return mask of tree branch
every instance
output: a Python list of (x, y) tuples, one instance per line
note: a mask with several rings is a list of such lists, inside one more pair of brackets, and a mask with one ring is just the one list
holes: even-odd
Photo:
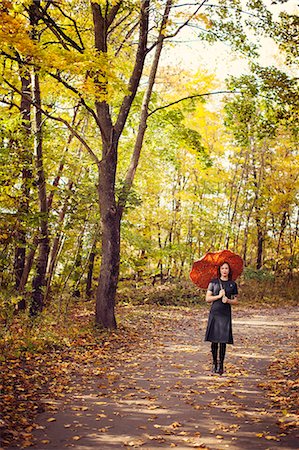
[(21, 109), (19, 105), (9, 100), (6, 100), (5, 97), (0, 97), (0, 103), (10, 106), (10, 108), (15, 107), (20, 111), (21, 111)]
[[(80, 101), (80, 102), (92, 116), (94, 119), (97, 125), (100, 129), (102, 132), (102, 127), (98, 117), (94, 110), (89, 106), (87, 104), (82, 96), (78, 90), (69, 84), (59, 75), (61, 74), (55, 74), (49, 71), (46, 71), (46, 73), (56, 80), (62, 84), (68, 89), (77, 95)], [(27, 62), (24, 62), (19, 55), (13, 56), (1, 50), (0, 54), (14, 61), (18, 62), (19, 65), (24, 66), (30, 66), (34, 67), (38, 70), (41, 68), (32, 62), (31, 63)]]
[[(204, 5), (208, 0), (203, 0), (197, 8), (183, 24), (179, 26), (175, 32), (169, 35), (163, 36), (163, 39), (169, 39), (175, 37), (181, 30), (183, 28), (189, 24), (189, 23), (192, 19)], [(158, 41), (157, 41), (147, 50), (149, 54), (149, 52), (158, 44)]]
[(39, 111), (47, 117), (53, 120), (63, 123), (73, 134), (85, 148), (88, 152), (97, 165), (99, 165), (100, 161), (99, 159), (88, 144), (87, 143), (79, 134), (67, 121), (68, 120), (63, 119), (60, 117), (56, 117), (52, 115), (46, 111), (42, 108), (38, 106), (36, 102), (29, 96), (23, 93), (17, 88), (7, 80), (3, 78), (3, 81), (16, 92), (20, 95), (23, 95), (24, 98), (28, 99), (33, 106), (39, 109)]
[(136, 53), (135, 62), (134, 68), (130, 79), (128, 87), (130, 94), (125, 97), (122, 103), (116, 123), (114, 128), (115, 130), (115, 136), (117, 140), (121, 134), (126, 122), (131, 106), (136, 95), (139, 84), (143, 70), (145, 59), (147, 52), (148, 24), (149, 26), (149, 0), (144, 0), (141, 2), (140, 21), (140, 28), (139, 35), (138, 48)]
[(113, 6), (110, 11), (107, 18), (107, 29), (109, 28), (116, 16), (122, 3), (122, 0), (121, 0)]
[(134, 23), (136, 24), (133, 24), (132, 28), (129, 29), (126, 34), (119, 47), (115, 53), (115, 57), (116, 56), (119, 54), (125, 43), (128, 39), (133, 33), (136, 28), (137, 28), (138, 24), (139, 23)]
[(53, 1), (53, 3), (61, 12), (63, 16), (67, 18), (72, 22), (73, 22), (76, 32), (77, 35), (81, 45), (81, 47), (84, 51), (84, 45), (80, 34), (78, 29), (76, 21), (71, 17), (66, 14), (62, 9), (58, 3), (54, 3)]
[(88, 106), (80, 93), (77, 89), (70, 85), (62, 78), (61, 78), (60, 74), (55, 74), (47, 71), (48, 75), (49, 75), (61, 83), (68, 89), (75, 93), (78, 97), (80, 100), (80, 102), (87, 110), (92, 116), (96, 122), (97, 126), (101, 129), (101, 124), (94, 110), (89, 106)]
[(259, 16), (248, 11), (244, 11), (243, 9), (231, 7), (225, 5), (207, 4), (206, 6), (214, 8), (230, 9), (237, 12), (248, 15), (252, 16), (259, 19), (261, 18)]
[(179, 103), (183, 101), (195, 98), (207, 96), (211, 95), (226, 94), (234, 94), (241, 93), (238, 91), (214, 91), (216, 92), (212, 92), (200, 94), (196, 94), (182, 98), (163, 106), (157, 108), (151, 111), (148, 115), (149, 116), (150, 116), (160, 110), (165, 109), (169, 107)]
[(151, 67), (146, 91), (145, 92), (143, 98), (139, 125), (131, 160), (126, 174), (125, 181), (118, 203), (118, 209), (120, 216), (122, 215), (127, 199), (130, 190), (132, 186), (135, 174), (139, 161), (147, 125), (148, 115), (148, 109), (153, 90), (159, 63), (164, 41), (164, 36), (163, 34), (168, 22), (172, 4), (172, 0), (167, 0), (165, 6), (158, 37), (158, 42)]
[[(65, 33), (56, 23), (50, 16), (46, 11), (47, 10), (42, 8), (36, 4), (35, 8), (38, 19), (43, 21), (60, 41), (64, 48), (68, 49), (66, 42), (81, 53), (83, 53), (84, 49), (84, 47), (81, 48), (75, 41), (65, 34)], [(28, 10), (29, 12), (29, 8), (24, 8)]]
[[(126, 15), (125, 15), (118, 20), (113, 27), (110, 28), (108, 32), (108, 35), (112, 33), (113, 33), (113, 30), (114, 32), (116, 28), (117, 30), (123, 22), (131, 15), (132, 11), (130, 10), (129, 10)], [(138, 26), (138, 23), (137, 24)]]

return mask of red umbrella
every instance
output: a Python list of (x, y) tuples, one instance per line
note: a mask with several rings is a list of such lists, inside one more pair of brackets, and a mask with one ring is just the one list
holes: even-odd
[(193, 283), (195, 283), (198, 287), (203, 288), (207, 288), (211, 280), (218, 277), (217, 271), (219, 266), (220, 266), (225, 262), (229, 263), (232, 273), (232, 279), (235, 280), (242, 273), (243, 267), (243, 261), (241, 257), (235, 253), (229, 250), (224, 250), (216, 252), (209, 252), (200, 259), (193, 263), (192, 269), (190, 273), (190, 277)]

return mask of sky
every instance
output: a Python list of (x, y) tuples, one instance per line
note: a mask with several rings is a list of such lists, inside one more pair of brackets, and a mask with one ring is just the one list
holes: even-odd
[[(188, 27), (179, 36), (181, 43), (176, 43), (175, 47), (168, 47), (164, 50), (163, 57), (163, 64), (175, 65), (178, 67), (183, 67), (192, 71), (196, 71), (200, 68), (205, 68), (210, 72), (215, 74), (219, 80), (224, 81), (229, 75), (238, 76), (244, 73), (248, 70), (248, 64), (246, 60), (232, 51), (228, 44), (218, 43), (212, 45), (199, 41), (194, 31)], [(259, 63), (265, 66), (282, 64), (283, 60), (279, 54), (279, 50), (276, 44), (269, 38), (260, 40), (261, 46)], [(268, 5), (276, 18), (282, 10), (294, 14), (299, 14), (298, 0), (290, 0), (283, 4), (271, 5), (271, 1), (267, 0)]]

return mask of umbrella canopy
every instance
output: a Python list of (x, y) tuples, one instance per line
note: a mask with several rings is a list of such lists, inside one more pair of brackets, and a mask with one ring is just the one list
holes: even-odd
[(190, 277), (193, 283), (195, 283), (198, 287), (203, 288), (207, 288), (211, 280), (218, 277), (217, 271), (219, 266), (220, 266), (225, 262), (229, 263), (232, 273), (232, 279), (235, 280), (242, 273), (243, 267), (243, 261), (241, 257), (235, 253), (229, 250), (222, 250), (217, 252), (210, 252), (205, 255), (200, 259), (193, 263), (192, 269), (190, 273)]

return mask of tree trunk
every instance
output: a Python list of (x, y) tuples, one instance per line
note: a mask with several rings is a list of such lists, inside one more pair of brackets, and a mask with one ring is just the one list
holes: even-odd
[(250, 146), (252, 162), (253, 183), (255, 188), (254, 204), (255, 210), (255, 219), (257, 230), (257, 248), (256, 265), (256, 269), (260, 269), (262, 267), (263, 251), (263, 241), (264, 243), (262, 224), (261, 218), (260, 195), (260, 188), (263, 177), (264, 164), (263, 159), (263, 154), (259, 156), (261, 156), (260, 166), (257, 170), (256, 153), (256, 149), (254, 137), (250, 135)]
[[(102, 257), (96, 297), (96, 323), (106, 328), (116, 328), (116, 321), (114, 312), (116, 291), (119, 273), (120, 255), (120, 230), (121, 208), (117, 208), (115, 196), (115, 181), (117, 161), (117, 152), (118, 144), (139, 85), (143, 70), (147, 49), (149, 14), (149, 0), (142, 0), (140, 4), (139, 37), (134, 66), (131, 75), (128, 85), (129, 94), (125, 96), (121, 106), (114, 127), (113, 125), (109, 106), (105, 100), (96, 102), (96, 111), (102, 139), (102, 160), (98, 164), (99, 181), (98, 186), (99, 201), (102, 229)], [(121, 5), (121, 1), (112, 6), (109, 13), (97, 2), (91, 2), (94, 27), (95, 48), (104, 54), (108, 52), (107, 46), (109, 29)], [(99, 81), (96, 73), (94, 79), (100, 94), (105, 97), (106, 89), (106, 81)]]
[(92, 283), (94, 266), (95, 256), (96, 256), (95, 245), (94, 245), (92, 250), (89, 256), (88, 263), (88, 270), (86, 284), (86, 288), (85, 293), (87, 298), (90, 298), (92, 294)]
[(282, 219), (281, 222), (279, 236), (276, 251), (276, 261), (274, 270), (277, 271), (279, 270), (279, 257), (281, 250), (281, 245), (283, 240), (283, 236), (287, 225), (288, 212), (286, 211), (284, 211), (282, 215)]
[(261, 229), (260, 222), (259, 218), (256, 218), (257, 230), (257, 252), (256, 269), (260, 269), (262, 266), (263, 247), (263, 234)]
[[(47, 284), (45, 295), (45, 303), (49, 295), (51, 283), (54, 272), (56, 266), (57, 258), (60, 246), (62, 239), (62, 235), (63, 233), (60, 229), (57, 233), (53, 241), (49, 265), (47, 272), (46, 279), (46, 286)], [(68, 193), (64, 201), (64, 204), (62, 209), (60, 212), (58, 220), (58, 228), (63, 223), (67, 211), (69, 199), (71, 195), (73, 186), (73, 181), (69, 181), (67, 188)], [(49, 196), (46, 202), (49, 208)]]
[(296, 253), (297, 245), (296, 245), (299, 234), (299, 209), (297, 209), (297, 215), (296, 219), (295, 228), (293, 232), (293, 238), (292, 240), (292, 235), (291, 224), (290, 227), (290, 240), (289, 238), (290, 244), (290, 249), (289, 270), (289, 279), (291, 279), (293, 275), (293, 271), (296, 267)]
[[(37, 247), (38, 247), (39, 240), (38, 236), (35, 236), (32, 243), (30, 247), (31, 248), (27, 256), (18, 289), (21, 293), (23, 292), (28, 280), (29, 274), (31, 270)], [(47, 286), (45, 296), (45, 300), (46, 302), (49, 291), (52, 275), (52, 271), (54, 271), (56, 263), (57, 252), (59, 251), (60, 239), (57, 243), (57, 237), (53, 241), (52, 255), (55, 255), (53, 262), (51, 256), (50, 270), (49, 268), (50, 277), (47, 273)], [(64, 156), (67, 152), (70, 144), (73, 138), (73, 134), (71, 134), (68, 139), (67, 145), (64, 151), (64, 154), (61, 161), (58, 169), (58, 173), (54, 180), (52, 185), (54, 188), (58, 186), (59, 184), (64, 166)], [(55, 190), (56, 189), (52, 189), (47, 199), (48, 213), (51, 209), (54, 196)], [(75, 109), (74, 114), (72, 125), (74, 125), (77, 113), (77, 109)], [(64, 215), (61, 219), (61, 214), (60, 212), (59, 221), (62, 222)], [(69, 190), (72, 186), (72, 182), (69, 182)], [(64, 204), (67, 205), (67, 199)], [(69, 198), (70, 194), (66, 197)]]
[(48, 222), (48, 212), (45, 176), (43, 166), (42, 125), (42, 117), (40, 109), (41, 105), (41, 100), (38, 74), (34, 71), (32, 79), (34, 104), (35, 120), (35, 130), (34, 143), (36, 156), (37, 176), (37, 181), (39, 200), (40, 221), (39, 226), (40, 233), (39, 244), (39, 250), (36, 268), (36, 274), (32, 283), (32, 300), (30, 310), (30, 314), (34, 316), (43, 309), (45, 278), (47, 266), (49, 251)]
[(116, 147), (110, 151), (110, 158), (103, 159), (99, 165), (99, 182), (98, 186), (99, 194), (99, 200), (102, 228), (102, 255), (100, 271), (96, 296), (96, 322), (105, 328), (116, 329), (115, 308), (115, 298), (119, 274), (120, 256), (120, 215), (116, 205), (114, 188), (115, 184), (116, 160)]
[[(236, 163), (234, 173), (231, 182), (230, 193), (230, 197), (227, 216), (228, 216), (228, 227), (226, 236), (225, 241), (225, 248), (228, 250), (231, 237), (231, 232), (234, 231), (234, 224), (238, 206), (239, 198), (241, 194), (242, 184), (246, 175), (248, 158), (246, 152), (245, 160), (243, 166), (242, 172), (238, 180), (239, 163)], [(233, 198), (235, 194), (235, 199)]]
[(30, 250), (26, 257), (25, 265), (20, 282), (19, 287), (18, 291), (22, 294), (24, 290), (28, 280), (29, 274), (31, 270), (33, 263), (34, 258), (39, 241), (38, 235), (35, 235), (33, 241), (30, 245)]
[[(19, 223), (16, 236), (17, 244), (15, 251), (14, 269), (15, 277), (15, 285), (17, 290), (20, 290), (21, 281), (25, 267), (26, 251), (26, 225), (24, 224), (24, 220), (29, 211), (29, 201), (32, 176), (32, 150), (30, 145), (31, 141), (30, 137), (31, 135), (30, 112), (31, 105), (30, 94), (30, 86), (31, 82), (29, 73), (27, 71), (26, 76), (21, 77), (22, 90), (21, 105), (22, 125), (24, 132), (24, 138), (21, 143), (22, 147), (21, 154), (21, 159), (23, 164), (22, 173), (22, 194), (17, 215)], [(25, 309), (25, 299), (22, 299), (18, 304), (18, 309)]]

